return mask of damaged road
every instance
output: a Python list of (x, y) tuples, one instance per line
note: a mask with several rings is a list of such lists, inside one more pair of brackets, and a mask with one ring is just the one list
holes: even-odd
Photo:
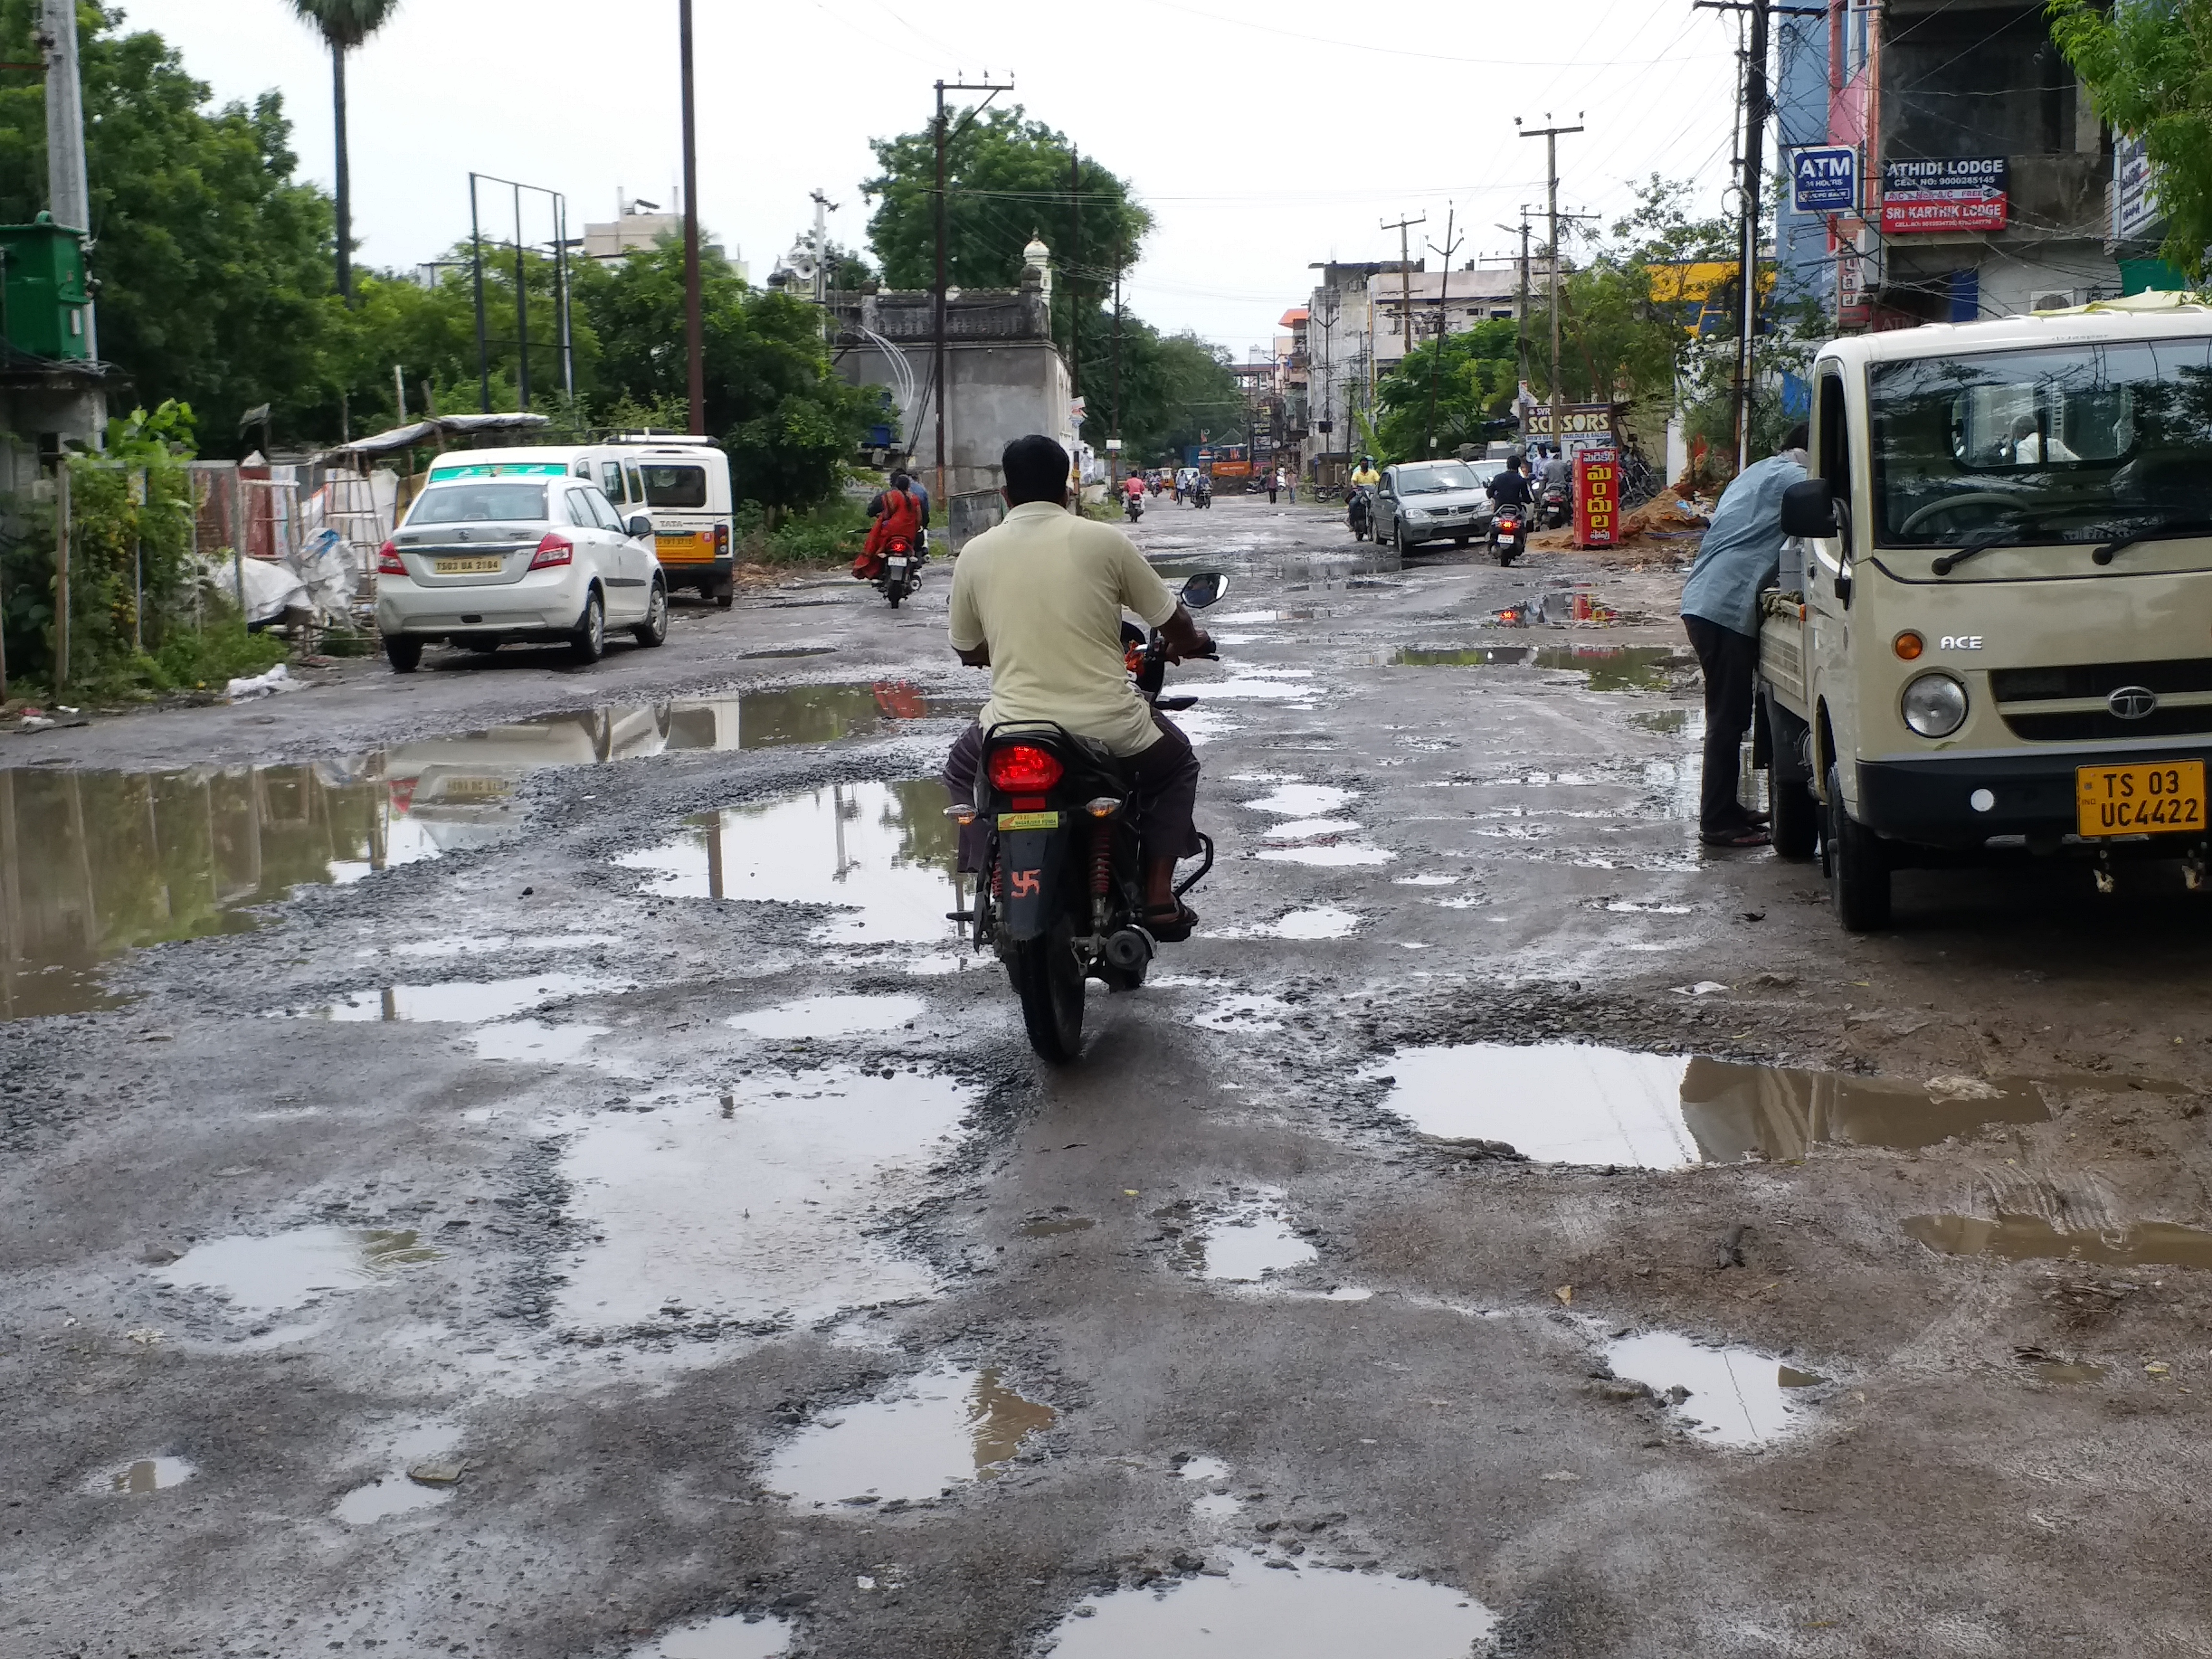
[(1059, 1072), (1033, 1060), (1001, 973), (961, 949), (938, 760), (982, 694), (943, 647), (945, 571), (896, 613), (849, 581), (771, 589), (588, 672), (435, 654), (409, 678), (360, 664), (274, 703), (150, 714), (5, 739), (0, 1382), (6, 1655), (955, 1656), (1822, 1656), (2212, 1652), (2193, 1550), (2212, 1363), (2203, 917), (2166, 866), (2133, 868), (2110, 899), (2064, 868), (1903, 873), (1893, 933), (1844, 936), (1810, 867), (1695, 845), (1698, 690), (1674, 617), (1675, 544), (1624, 557), (1540, 552), (1512, 571), (1448, 553), (1407, 562), (1350, 542), (1334, 514), (1225, 497), (1206, 514), (1159, 509), (1136, 532), (1164, 571), (1229, 570), (1220, 663), (1179, 671), (1221, 863), (1193, 896), (1204, 926), (1134, 994), (1091, 988), (1090, 1053)]

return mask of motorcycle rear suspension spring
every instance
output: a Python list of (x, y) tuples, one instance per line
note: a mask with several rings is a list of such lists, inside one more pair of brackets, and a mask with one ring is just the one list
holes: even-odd
[(1110, 820), (1102, 820), (1094, 824), (1090, 890), (1094, 897), (1109, 896), (1112, 889), (1114, 836), (1114, 827)]

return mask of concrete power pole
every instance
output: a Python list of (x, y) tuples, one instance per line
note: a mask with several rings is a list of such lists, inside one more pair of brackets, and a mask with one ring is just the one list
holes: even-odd
[[(91, 231), (75, 0), (41, 0), (40, 33), (46, 60), (46, 106), (50, 210), (58, 224), (84, 233), (88, 246)], [(88, 358), (98, 360), (94, 305), (88, 302), (84, 311)]]
[(1403, 367), (1406, 356), (1411, 350), (1413, 322), (1410, 301), (1410, 259), (1408, 231), (1411, 227), (1425, 223), (1425, 215), (1419, 218), (1402, 218), (1395, 223), (1383, 222), (1381, 228), (1384, 229), (1396, 228), (1400, 232), (1401, 242), (1401, 337), (1405, 343), (1401, 353), (1400, 366)]
[[(946, 410), (949, 400), (946, 358), (948, 254), (946, 151), (950, 138), (947, 129), (945, 94), (948, 90), (981, 90), (987, 92), (986, 105), (998, 90), (1012, 89), (1012, 83), (935, 82), (936, 113), (933, 128), (935, 145), (935, 257), (933, 367), (935, 386), (935, 501), (947, 502)], [(982, 110), (980, 105), (963, 119), (963, 129)]]
[(825, 340), (834, 341), (834, 333), (827, 313), (830, 278), (827, 253), (826, 216), (828, 212), (836, 210), (839, 204), (830, 202), (823, 191), (817, 188), (810, 193), (815, 207), (815, 219), (813, 244), (816, 264), (813, 286), (815, 303), (823, 313)]
[(1431, 365), (1428, 411), (1425, 425), (1425, 446), (1428, 458), (1434, 458), (1435, 448), (1433, 424), (1436, 412), (1439, 374), (1449, 326), (1448, 295), (1451, 263), (1464, 238), (1455, 238), (1452, 233), (1455, 223), (1455, 205), (1449, 208), (1445, 246), (1429, 243), (1430, 247), (1439, 253), (1443, 262), (1439, 297), (1439, 309), (1436, 337), (1437, 349)]
[(1562, 322), (1560, 308), (1561, 251), (1559, 246), (1556, 153), (1556, 137), (1583, 131), (1582, 125), (1523, 131), (1523, 138), (1542, 137), (1547, 143), (1550, 269), (1549, 293), (1550, 320), (1550, 396), (1553, 444), (1564, 453), (1563, 403), (1560, 390), (1560, 362), (1562, 351)]
[(700, 240), (696, 197), (696, 147), (692, 0), (679, 0), (679, 37), (685, 302), (689, 430), (693, 436), (705, 434), (702, 299), (700, 260)]
[(1526, 313), (1529, 293), (1529, 227), (1528, 219), (1528, 207), (1522, 204), (1519, 226), (1500, 224), (1498, 228), (1519, 237), (1521, 245), (1518, 273), (1518, 295), (1516, 312), (1516, 349), (1517, 379), (1519, 385), (1525, 386), (1528, 378), (1528, 364)]

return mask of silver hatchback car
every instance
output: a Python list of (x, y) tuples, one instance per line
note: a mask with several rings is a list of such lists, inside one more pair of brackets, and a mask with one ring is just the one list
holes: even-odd
[(667, 636), (668, 605), (649, 518), (641, 513), (625, 523), (596, 484), (568, 476), (564, 464), (487, 465), (482, 475), (442, 479), (418, 495), (405, 520), (380, 550), (376, 616), (389, 663), (399, 673), (416, 670), (426, 644), (442, 639), (487, 654), (509, 641), (565, 641), (576, 659), (589, 664), (603, 655), (610, 628), (627, 628), (642, 646), (659, 646)]
[(1449, 538), (1458, 546), (1467, 546), (1476, 535), (1486, 532), (1492, 507), (1481, 480), (1469, 465), (1454, 459), (1401, 464), (1386, 469), (1376, 496), (1375, 538), (1378, 543), (1393, 543), (1401, 556), (1425, 542)]

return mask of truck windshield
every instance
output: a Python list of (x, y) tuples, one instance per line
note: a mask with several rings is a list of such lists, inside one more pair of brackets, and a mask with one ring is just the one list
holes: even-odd
[(1412, 495), (1458, 489), (1472, 490), (1480, 487), (1474, 473), (1464, 465), (1447, 464), (1429, 466), (1404, 468), (1400, 471), (1400, 487), (1402, 494)]
[(1949, 546), (2013, 527), (2021, 544), (2101, 543), (2165, 525), (2212, 519), (2212, 337), (2039, 349), (1876, 364), (1869, 371), (1876, 543), (1886, 547)]
[(546, 491), (542, 484), (472, 482), (428, 488), (415, 503), (406, 522), (412, 525), (488, 521), (541, 520), (546, 519)]

